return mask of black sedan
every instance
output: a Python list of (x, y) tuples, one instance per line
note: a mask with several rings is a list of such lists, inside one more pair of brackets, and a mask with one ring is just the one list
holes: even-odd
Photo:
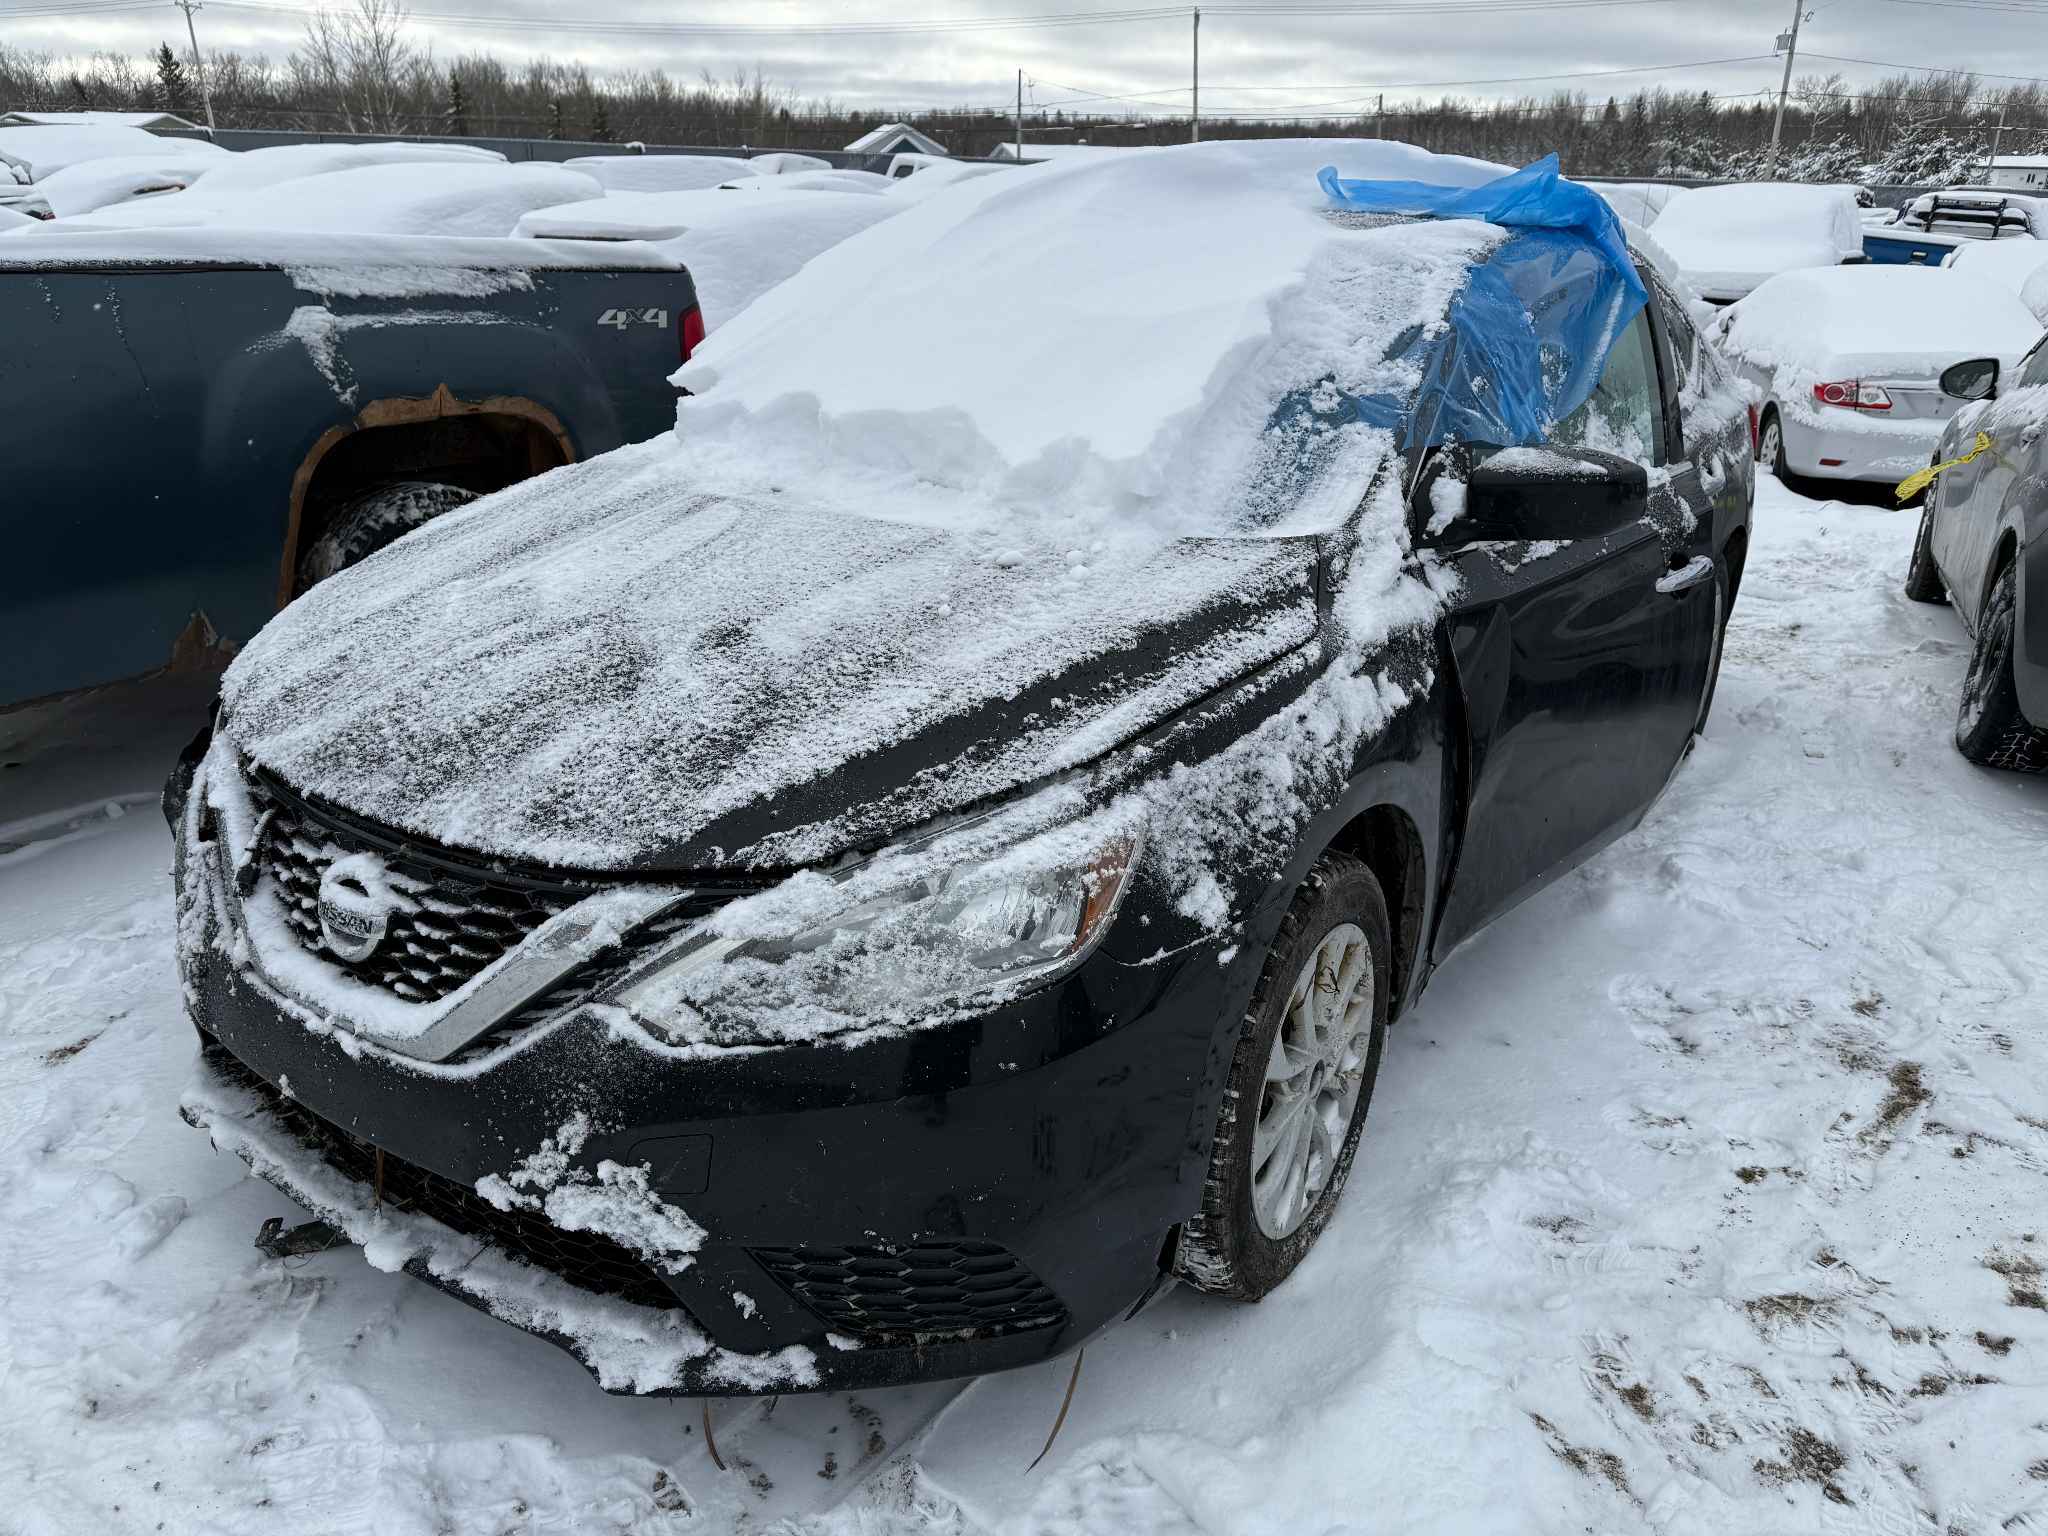
[(1954, 739), (1963, 756), (1981, 765), (2039, 773), (2048, 770), (2048, 337), (2044, 337), (2023, 360), (2013, 379), (1986, 406), (1957, 415), (1933, 456), (1942, 467), (1926, 497), (1905, 584), (1906, 596), (1928, 604), (1952, 601), (1973, 642)]
[[(711, 427), (579, 465), (455, 511), (310, 592), (248, 647), (165, 798), (178, 837), (179, 960), (203, 1058), (182, 1113), (319, 1216), (315, 1231), (265, 1237), (281, 1253), (342, 1240), (577, 1353), (608, 1391), (704, 1394), (854, 1387), (974, 1374), (1064, 1354), (1175, 1282), (1254, 1301), (1288, 1277), (1330, 1219), (1359, 1145), (1385, 1035), (1459, 943), (1638, 823), (1705, 722), (1749, 537), (1753, 423), (1676, 299), (1625, 257), (1610, 213), (1600, 232), (1301, 213), (1276, 204), (1282, 253), (1263, 351), (1231, 346), (1207, 431), (1177, 440), (1225, 505), (1207, 532), (1043, 529), (1024, 510), (962, 518), (947, 459), (906, 478), (873, 455), (806, 482), (798, 457), (707, 465)], [(1160, 177), (1241, 163), (1269, 179), (1271, 147), (1206, 147), (1034, 181), (956, 208), (1030, 213), (1088, 196), (1080, 260), (1147, 231), (1125, 207)], [(1207, 301), (1170, 266), (1205, 254), (1170, 232), (1145, 254), (1151, 289)], [(728, 420), (716, 378), (687, 372), (686, 426)]]

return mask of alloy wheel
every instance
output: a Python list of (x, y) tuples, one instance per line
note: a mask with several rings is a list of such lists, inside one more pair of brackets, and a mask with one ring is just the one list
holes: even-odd
[(1269, 1239), (1284, 1239), (1301, 1227), (1335, 1170), (1360, 1093), (1372, 1027), (1375, 991), (1372, 954), (1364, 931), (1348, 922), (1330, 930), (1302, 968), (1294, 984), (1268, 1062), (1251, 1155), (1253, 1213), (1260, 1229)]

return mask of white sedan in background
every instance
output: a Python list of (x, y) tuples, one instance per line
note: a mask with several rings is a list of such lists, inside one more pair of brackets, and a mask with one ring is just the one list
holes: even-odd
[(2016, 295), (2005, 289), (1922, 268), (1870, 265), (1785, 273), (1766, 282), (1722, 315), (1713, 332), (1723, 354), (1759, 392), (1758, 457), (1780, 475), (1892, 483), (1927, 465), (1950, 417), (1965, 405), (1992, 395), (2043, 332), (2040, 324)]
[(1854, 187), (1781, 183), (1745, 183), (1695, 189), (1665, 204), (1650, 228), (1701, 296), (1716, 304), (1739, 300), (1775, 274), (1801, 269), (1826, 268), (1864, 260), (1864, 232)]

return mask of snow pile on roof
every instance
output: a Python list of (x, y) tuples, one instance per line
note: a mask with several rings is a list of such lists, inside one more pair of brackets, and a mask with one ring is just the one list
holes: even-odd
[(937, 140), (904, 123), (886, 123), (862, 135), (845, 147), (851, 153), (879, 153), (887, 150), (944, 156), (948, 151)]
[(1263, 141), (1133, 152), (1085, 165), (989, 176), (925, 202), (817, 259), (710, 341), (675, 377), (693, 396), (681, 402), (677, 432), (685, 447), (720, 439), (785, 462), (854, 463), (988, 499), (1023, 517), (1042, 507), (1094, 508), (1185, 529), (1240, 517), (1259, 446), (1278, 402), (1336, 372), (1348, 388), (1371, 375), (1404, 327), (1438, 321), (1475, 255), (1503, 232), (1467, 221), (1365, 229), (1328, 218), (1315, 173), (1329, 163), (1348, 175), (1478, 186), (1502, 168), (1377, 141)]
[(206, 174), (211, 162), (203, 157), (168, 154), (161, 156), (118, 156), (79, 162), (36, 183), (58, 218), (78, 215), (137, 196), (182, 190)]
[(296, 144), (265, 147), (233, 153), (208, 171), (206, 192), (210, 196), (271, 186), (277, 183), (365, 167), (431, 164), (505, 164), (505, 157), (497, 152), (475, 146), (450, 143), (373, 142), (350, 144)]
[(756, 175), (771, 176), (829, 170), (834, 168), (829, 160), (815, 156), (786, 151), (766, 153), (748, 158), (747, 165)]
[(1080, 143), (1040, 143), (1027, 140), (1023, 145), (1020, 158), (1015, 141), (1005, 140), (991, 151), (990, 159), (1062, 162), (1093, 160), (1139, 152), (1137, 147)]
[(535, 209), (603, 196), (603, 187), (591, 177), (555, 165), (487, 163), (377, 164), (278, 182), (259, 188), (223, 188), (208, 177), (184, 193), (105, 208), (69, 221), (70, 227), (194, 227), (320, 231), (352, 235), (508, 237), (522, 215)]
[(759, 174), (751, 161), (739, 157), (683, 154), (623, 154), (572, 158), (564, 163), (569, 168), (594, 177), (609, 193), (677, 193), (715, 187), (727, 180)]
[(27, 125), (117, 127), (144, 129), (176, 129), (200, 132), (200, 125), (182, 116), (165, 112), (97, 110), (88, 109), (72, 111), (11, 111), (0, 115), (0, 127)]
[(2036, 272), (2048, 267), (2048, 239), (2008, 239), (1969, 242), (1959, 246), (1943, 264), (1945, 270), (1965, 276), (1973, 282), (1991, 284), (2018, 294), (2024, 292)]
[(820, 252), (902, 210), (904, 203), (860, 194), (819, 193), (783, 198), (745, 198), (723, 190), (668, 193), (623, 193), (524, 215), (514, 231), (517, 236), (542, 239), (651, 241), (690, 270), (708, 330), (728, 323), (764, 292), (789, 278)]
[(1868, 265), (1787, 273), (1767, 281), (1729, 311), (1724, 348), (1760, 366), (1780, 371), (1779, 396), (1803, 394), (1800, 384), (1844, 377), (1929, 379), (1957, 361), (1997, 357), (2007, 374), (2042, 331), (2021, 301), (2006, 290), (1945, 272), (1890, 265)]
[(1738, 299), (1771, 275), (1796, 269), (1833, 266), (1862, 253), (1863, 228), (1853, 189), (1839, 186), (1768, 183), (1699, 188), (1667, 205), (1651, 227), (1655, 236), (1703, 295), (1711, 299)]
[(1588, 182), (1582, 183), (1607, 201), (1624, 220), (1633, 225), (1648, 228), (1670, 204), (1686, 194), (1688, 189), (1664, 183), (1644, 182)]
[(785, 194), (797, 191), (847, 192), (870, 195), (880, 194), (888, 189), (889, 179), (873, 172), (844, 169), (826, 169), (811, 171), (787, 171), (775, 176), (753, 175), (730, 179), (724, 185), (726, 190), (768, 194)]
[(164, 138), (135, 127), (91, 125), (0, 127), (0, 154), (27, 164), (38, 181), (67, 167), (90, 160), (116, 156), (226, 158), (230, 152), (202, 140)]
[(997, 163), (935, 159), (924, 163), (911, 175), (893, 177), (889, 182), (887, 194), (896, 198), (915, 201), (922, 200), (958, 183), (994, 174), (1011, 174), (1015, 172)]

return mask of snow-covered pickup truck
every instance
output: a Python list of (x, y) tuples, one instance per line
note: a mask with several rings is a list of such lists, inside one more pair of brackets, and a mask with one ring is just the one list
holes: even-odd
[(650, 437), (673, 423), (675, 392), (665, 381), (702, 334), (692, 281), (674, 260), (640, 244), (152, 229), (69, 235), (45, 228), (0, 238), (0, 595), (0, 708), (230, 651), (307, 585), (449, 507), (555, 467)]

